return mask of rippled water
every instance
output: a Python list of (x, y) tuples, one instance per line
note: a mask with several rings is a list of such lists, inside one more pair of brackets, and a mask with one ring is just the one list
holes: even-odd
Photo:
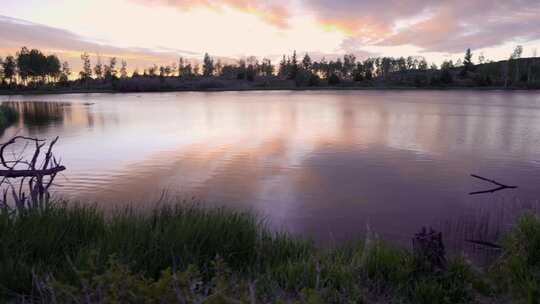
[[(62, 95), (0, 97), (22, 111), (20, 122), (3, 133), (2, 141), (16, 133), (48, 138), (61, 136), (57, 150), (68, 170), (59, 181), (63, 187), (56, 188), (57, 195), (114, 206), (122, 201), (141, 206), (156, 201), (164, 188), (172, 195), (195, 196), (206, 203), (250, 209), (266, 216), (273, 225), (326, 241), (340, 240), (351, 237), (365, 230), (367, 224), (384, 237), (405, 240), (421, 226), (447, 221), (474, 207), (490, 208), (494, 202), (535, 202), (540, 195), (540, 94), (532, 92), (460, 91), (326, 91), (322, 92), (248, 92)], [(512, 184), (519, 185), (519, 189), (500, 192), (493, 195), (469, 196), (469, 191), (480, 190), (490, 186), (469, 177), (472, 172)]]

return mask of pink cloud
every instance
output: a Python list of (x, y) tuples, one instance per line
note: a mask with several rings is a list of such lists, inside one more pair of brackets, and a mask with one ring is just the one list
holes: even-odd
[[(479, 48), (495, 46), (513, 40), (532, 40), (540, 38), (540, 2), (536, 0), (453, 0), (449, 1), (415, 0), (408, 1), (392, 0), (365, 1), (359, 0), (341, 1), (319, 0), (304, 0), (305, 9), (311, 9), (321, 23), (335, 26), (345, 31), (349, 36), (343, 45), (350, 47), (371, 45), (396, 46), (407, 44), (418, 46), (427, 51), (442, 52), (460, 52), (467, 48)], [(401, 21), (413, 19), (417, 17), (420, 21), (396, 30), (396, 26)]]
[(225, 0), (221, 1), (203, 0), (130, 0), (133, 2), (145, 5), (159, 5), (175, 7), (179, 9), (186, 10), (197, 7), (206, 7), (219, 10), (224, 7), (229, 7), (258, 17), (264, 21), (276, 26), (283, 28), (287, 27), (287, 22), (289, 18), (289, 12), (286, 5), (277, 1), (269, 1), (247, 0)]

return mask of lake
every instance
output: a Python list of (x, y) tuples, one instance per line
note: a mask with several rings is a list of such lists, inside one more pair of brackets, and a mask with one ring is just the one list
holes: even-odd
[[(164, 189), (169, 197), (194, 198), (204, 204), (251, 210), (264, 216), (272, 226), (324, 242), (336, 242), (356, 237), (369, 227), (383, 238), (405, 242), (422, 226), (448, 227), (449, 223), (482, 209), (481, 216), (495, 218), (508, 210), (535, 205), (540, 195), (540, 94), (532, 92), (472, 91), (275, 91), (245, 92), (45, 95), (41, 96), (0, 96), (0, 100), (8, 102), (22, 113), (19, 123), (5, 131), (0, 140), (5, 141), (15, 134), (47, 138), (60, 137), (56, 151), (68, 169), (57, 181), (56, 195), (84, 202), (97, 202), (105, 208), (124, 205), (146, 206), (156, 203)], [(490, 184), (469, 177), (473, 173), (520, 187), (491, 194), (471, 196), (468, 192), (492, 188)]]

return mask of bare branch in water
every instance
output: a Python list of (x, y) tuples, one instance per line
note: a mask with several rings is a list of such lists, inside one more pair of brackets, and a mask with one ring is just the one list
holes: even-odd
[(511, 186), (503, 184), (494, 180), (489, 179), (484, 177), (473, 174), (471, 174), (472, 177), (485, 181), (486, 181), (497, 186), (497, 187), (491, 189), (480, 191), (472, 192), (468, 194), (473, 195), (489, 193), (492, 193), (503, 190), (508, 189), (515, 189), (519, 187), (515, 186)]
[(470, 243), (487, 247), (491, 247), (490, 248), (499, 250), (502, 249), (502, 246), (498, 244), (491, 242), (479, 240), (475, 240), (467, 239), (466, 242)]
[[(0, 206), (5, 210), (11, 209), (15, 212), (24, 212), (33, 209), (41, 209), (48, 205), (50, 198), (49, 188), (53, 185), (56, 175), (66, 169), (54, 156), (52, 151), (59, 138), (57, 137), (50, 142), (45, 152), (42, 151), (46, 145), (46, 141), (41, 139), (22, 136), (15, 136), (7, 142), (0, 145), (0, 177), (4, 177), (0, 180), (0, 189), (2, 189), (2, 196)], [(19, 156), (12, 151), (12, 159), (6, 159), (6, 148), (13, 144), (18, 140), (24, 140), (25, 144), (23, 150), (19, 152)], [(28, 146), (33, 146), (34, 150), (31, 154), (31, 159), (25, 159), (25, 151)], [(7, 201), (10, 197), (12, 201), (12, 205)]]

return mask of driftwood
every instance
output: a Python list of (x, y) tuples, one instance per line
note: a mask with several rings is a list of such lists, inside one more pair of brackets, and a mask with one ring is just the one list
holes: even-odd
[[(50, 197), (49, 189), (52, 185), (57, 174), (67, 169), (54, 157), (52, 150), (58, 140), (58, 136), (47, 145), (45, 140), (30, 137), (20, 136), (15, 136), (7, 142), (0, 145), (0, 188), (3, 192), (2, 198), (0, 198), (0, 206), (5, 210), (13, 210), (17, 212), (23, 212), (33, 209), (37, 209), (45, 207), (49, 203)], [(6, 155), (7, 148), (18, 141), (24, 141), (25, 143), (19, 154), (11, 153), (11, 159), (7, 159)], [(33, 152), (25, 156), (25, 151), (29, 146), (33, 146)]]
[(430, 228), (428, 231), (424, 226), (420, 232), (416, 234), (412, 240), (414, 258), (417, 265), (417, 269), (420, 269), (424, 271), (431, 272), (443, 271), (447, 269), (447, 263), (445, 247), (443, 243), (441, 232), (437, 232)]
[(492, 193), (503, 190), (508, 189), (515, 189), (519, 187), (515, 186), (511, 186), (503, 184), (494, 180), (493, 180), (483, 177), (473, 174), (471, 174), (472, 177), (485, 181), (486, 181), (498, 187), (496, 187), (491, 189), (480, 191), (472, 192), (468, 194), (473, 195), (489, 193)]

